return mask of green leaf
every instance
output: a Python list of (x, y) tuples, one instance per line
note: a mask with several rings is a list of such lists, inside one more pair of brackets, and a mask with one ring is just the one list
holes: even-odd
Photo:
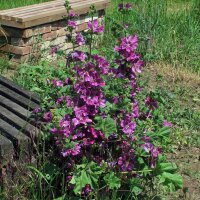
[(90, 162), (88, 165), (84, 164), (80, 165), (78, 165), (76, 169), (77, 171), (76, 175), (75, 173), (70, 182), (70, 183), (75, 185), (74, 189), (74, 193), (77, 195), (78, 194), (80, 195), (83, 187), (84, 188), (87, 184), (90, 184), (91, 188), (93, 189), (97, 188), (100, 175), (104, 172), (105, 169), (101, 168), (98, 164), (94, 162)]
[(175, 188), (179, 189), (183, 187), (183, 181), (182, 176), (178, 174), (174, 174), (166, 172), (163, 172), (160, 177), (160, 183), (163, 183), (163, 185), (168, 186), (169, 190), (172, 192), (173, 192), (177, 189)]
[(132, 188), (132, 191), (136, 196), (139, 195), (142, 191), (143, 190), (139, 187), (135, 186)]
[(160, 163), (159, 166), (158, 165), (160, 171), (163, 172), (173, 172), (177, 170), (177, 167), (175, 163)]
[(109, 188), (109, 189), (113, 190), (114, 189), (119, 189), (121, 187), (121, 183), (119, 178), (116, 176), (115, 176), (114, 172), (111, 172), (107, 174), (104, 176), (104, 179)]
[(103, 132), (107, 138), (112, 134), (116, 132), (116, 125), (115, 120), (114, 120), (110, 117), (108, 115), (108, 117), (104, 119), (101, 117), (95, 117), (95, 120), (98, 122), (95, 124), (95, 128), (98, 130), (104, 131)]
[(82, 189), (83, 188), (88, 184), (92, 185), (91, 184), (91, 180), (90, 177), (87, 176), (86, 171), (81, 171), (81, 172), (80, 176), (77, 175), (73, 176), (71, 181), (70, 182), (71, 184), (75, 184), (74, 190), (73, 190), (76, 195), (79, 194), (80, 196)]

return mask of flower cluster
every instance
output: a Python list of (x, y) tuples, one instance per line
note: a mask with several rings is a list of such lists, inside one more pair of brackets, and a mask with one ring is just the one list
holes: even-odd
[(132, 8), (132, 4), (130, 3), (125, 3), (127, 4), (120, 3), (118, 6), (118, 10), (120, 11), (127, 10), (131, 10)]
[[(70, 92), (59, 96), (58, 93), (55, 101), (55, 109), (64, 108), (65, 114), (61, 117), (56, 116), (50, 111), (45, 113), (43, 117), (45, 121), (50, 123), (51, 129), (50, 131), (55, 139), (58, 148), (62, 157), (63, 161), (67, 163), (66, 167), (67, 175), (70, 178), (69, 183), (72, 178), (74, 166), (84, 160), (90, 162), (94, 162), (101, 166), (106, 163), (107, 170), (113, 170), (117, 172), (125, 172), (130, 173), (137, 170), (138, 164), (138, 150), (143, 153), (143, 160), (152, 169), (155, 167), (158, 156), (161, 152), (160, 148), (155, 147), (150, 137), (149, 137), (137, 130), (138, 126), (138, 121), (141, 120), (143, 114), (140, 110), (137, 95), (141, 90), (136, 81), (138, 73), (141, 73), (144, 63), (136, 52), (138, 45), (138, 37), (135, 35), (128, 35), (122, 38), (114, 49), (115, 53), (115, 59), (110, 64), (106, 58), (97, 54), (91, 54), (78, 50), (73, 51), (70, 55), (70, 60), (67, 67), (71, 70), (71, 77), (64, 80), (56, 79), (49, 81), (50, 85), (58, 89), (66, 87)], [(98, 23), (98, 20), (88, 21), (89, 34), (97, 34), (104, 32), (104, 27)], [(156, 100), (149, 97), (142, 103), (149, 111), (147, 115), (153, 110), (158, 107)], [(85, 45), (86, 41), (81, 33), (76, 33), (75, 43), (79, 45)], [(86, 184), (82, 186), (82, 195), (87, 196), (92, 190), (91, 184)], [(118, 9), (131, 9), (131, 4), (121, 4)], [(67, 26), (71, 28), (76, 28), (76, 23), (70, 19)], [(172, 126), (166, 120), (164, 126)], [(36, 113), (40, 111), (35, 109)]]

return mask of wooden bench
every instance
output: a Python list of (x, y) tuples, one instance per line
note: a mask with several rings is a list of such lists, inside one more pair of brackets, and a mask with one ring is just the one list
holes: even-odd
[[(46, 23), (48, 23), (62, 19), (63, 16), (66, 15), (66, 10), (64, 4), (65, 0), (57, 0), (53, 1), (29, 6), (1, 11), (0, 12), (0, 24), (19, 28), (27, 28)], [(95, 5), (96, 10), (103, 10), (106, 8), (110, 1), (108, 0), (70, 0), (70, 5), (73, 11), (79, 15), (87, 13), (89, 10), (91, 5)]]
[[(63, 18), (67, 13), (64, 0), (56, 0), (48, 2), (29, 6), (0, 11), (0, 25), (2, 26), (2, 30), (0, 27), (0, 40), (5, 40), (5, 44), (4, 46), (0, 45), (0, 51), (11, 53), (13, 56), (13, 61), (19, 62), (27, 60), (30, 56), (34, 54), (34, 57), (37, 53), (37, 50), (33, 49), (33, 44), (38, 43), (33, 37), (40, 35), (43, 42), (47, 42), (44, 44), (38, 45), (38, 49), (39, 51), (58, 46), (62, 50), (67, 50), (72, 46), (68, 45), (70, 44), (62, 46), (66, 39), (64, 36), (66, 35), (66, 22)], [(92, 18), (87, 14), (90, 9), (91, 5), (94, 5), (97, 11), (96, 19), (97, 17), (101, 22), (104, 15), (105, 8), (106, 9), (110, 2), (110, 0), (70, 0), (70, 5), (72, 9), (75, 13), (79, 15), (79, 18), (76, 20), (78, 25), (77, 31), (87, 30), (87, 23)], [(7, 40), (4, 39), (6, 34)], [(50, 44), (49, 41), (54, 41)]]
[(39, 133), (39, 129), (35, 125), (34, 119), (32, 117), (32, 111), (35, 107), (39, 107), (39, 99), (36, 95), (29, 91), (23, 89), (11, 81), (1, 76), (0, 77), (0, 183), (2, 179), (1, 173), (3, 169), (7, 170), (7, 165), (12, 165), (11, 163), (21, 162), (21, 159), (23, 159), (25, 163), (28, 158), (30, 160), (32, 144), (33, 140)]

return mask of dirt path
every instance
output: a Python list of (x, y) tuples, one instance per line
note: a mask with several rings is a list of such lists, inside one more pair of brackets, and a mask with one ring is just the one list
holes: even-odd
[(169, 199), (178, 200), (200, 200), (200, 76), (192, 73), (183, 68), (179, 69), (176, 69), (169, 65), (163, 64), (152, 64), (147, 66), (144, 73), (144, 77), (150, 77), (149, 86), (152, 90), (157, 86), (158, 82), (158, 78), (161, 77), (163, 81), (159, 81), (159, 86), (164, 89), (176, 94), (177, 99), (181, 107), (185, 108), (186, 107), (193, 112), (196, 113), (198, 121), (196, 121), (197, 124), (188, 128), (187, 126), (178, 127), (182, 134), (180, 139), (183, 140), (175, 143), (176, 149), (175, 153), (168, 154), (168, 159), (176, 163), (179, 168), (184, 180), (184, 185), (183, 190), (181, 190), (169, 197)]

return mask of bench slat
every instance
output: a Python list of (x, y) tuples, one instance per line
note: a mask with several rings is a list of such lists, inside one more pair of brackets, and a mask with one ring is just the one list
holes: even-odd
[[(64, 6), (58, 6), (60, 7), (53, 8), (49, 8), (44, 11), (40, 14), (38, 14), (38, 10), (36, 10), (28, 15), (26, 14), (20, 15), (16, 15), (12, 17), (11, 16), (11, 20), (15, 20), (19, 22), (23, 22), (30, 21), (36, 19), (45, 17), (55, 15), (61, 13), (62, 13), (63, 16), (66, 15), (66, 10)], [(105, 0), (87, 0), (87, 1), (80, 3), (74, 3), (72, 6), (72, 8), (73, 10), (78, 12), (79, 13), (78, 11), (83, 10), (88, 8), (88, 11), (90, 6), (90, 5), (94, 4), (95, 6), (96, 7), (101, 6), (103, 2), (104, 3), (107, 1)]]
[(25, 97), (38, 104), (39, 104), (40, 101), (38, 96), (34, 93), (27, 90), (23, 89), (19, 86), (13, 82), (7, 79), (2, 76), (0, 76), (0, 84), (3, 85), (8, 88), (16, 92), (24, 97)]
[(0, 85), (0, 94), (5, 97), (8, 98), (21, 106), (27, 109), (31, 109), (33, 110), (34, 108), (39, 107), (39, 104), (35, 104), (37, 103), (31, 101), (31, 100), (27, 98), (22, 96), (16, 92), (11, 90), (8, 88), (2, 85)]
[[(54, 10), (64, 8), (65, 10), (64, 3), (58, 3), (60, 4), (52, 5), (48, 5), (44, 7), (40, 7), (36, 9), (25, 10), (15, 13), (7, 15), (4, 15), (11, 18), (12, 19), (17, 18), (21, 18), (36, 14), (38, 14), (38, 12), (44, 13), (45, 12), (50, 12)], [(80, 5), (80, 0), (76, 0), (78, 1), (72, 3), (71, 6), (73, 7), (77, 5)], [(87, 1), (89, 0), (82, 0), (81, 3), (81, 4)]]
[[(106, 1), (104, 0), (93, 0), (91, 1), (90, 1), (84, 4), (76, 4), (71, 8), (73, 9), (75, 13), (82, 14), (83, 14), (89, 11), (90, 9), (90, 5), (94, 4), (97, 9), (103, 8), (102, 9), (105, 7), (105, 4), (102, 4)], [(48, 12), (44, 12), (39, 16), (42, 20), (43, 17), (47, 17), (51, 15), (54, 15), (59, 14), (63, 16), (66, 15), (66, 10), (64, 6), (63, 8), (59, 8), (54, 10), (54, 11), (49, 12), (47, 11)], [(20, 22), (25, 22), (34, 20), (38, 18), (38, 16), (34, 15), (30, 16), (24, 17), (18, 20), (22, 21)], [(94, 3), (91, 3), (92, 2)]]
[(39, 130), (35, 127), (19, 117), (2, 106), (0, 104), (0, 111), (1, 109), (0, 115), (3, 120), (6, 121), (11, 124), (17, 129), (22, 131), (22, 129), (24, 133), (28, 135), (27, 136), (31, 138), (35, 138), (39, 133)]
[(48, 5), (63, 3), (65, 1), (63, 0), (53, 0), (55, 1), (46, 2), (38, 4), (31, 5), (15, 8), (3, 10), (0, 10), (0, 13), (1, 15), (6, 14), (10, 14), (16, 12), (18, 12), (22, 10), (22, 11), (24, 10), (28, 10), (34, 8), (36, 8)]
[(7, 109), (11, 111), (18, 116), (26, 120), (27, 119), (31, 116), (31, 112), (19, 105), (7, 98), (1, 95), (0, 96), (0, 105), (1, 105)]
[(14, 155), (14, 150), (12, 142), (2, 135), (0, 131), (0, 160), (3, 156), (3, 158), (10, 159), (12, 158), (12, 155)]
[[(64, 5), (63, 0), (58, 0), (55, 2), (47, 2), (43, 4), (38, 4), (31, 6), (21, 8), (11, 9), (6, 11), (0, 12), (0, 23), (3, 25), (19, 28), (23, 29), (26, 28), (39, 25), (45, 23), (51, 23), (51, 22), (63, 19), (63, 16), (66, 15), (66, 11)], [(110, 0), (70, 0), (70, 4), (75, 13), (79, 14), (79, 15), (87, 13), (90, 9), (88, 8), (93, 4), (94, 4), (97, 10), (103, 10), (107, 7), (110, 2)]]
[(21, 146), (21, 147), (26, 148), (23, 150), (28, 150), (28, 147), (30, 143), (30, 138), (28, 137), (24, 134), (18, 130), (14, 127), (9, 124), (5, 121), (1, 119), (0, 120), (0, 130), (3, 135), (7, 138), (13, 142), (14, 146), (16, 145), (17, 148)]
[[(26, 13), (28, 14), (33, 11), (38, 11), (43, 9), (55, 7), (64, 6), (65, 2), (64, 0), (57, 0), (55, 1), (49, 2), (37, 4), (29, 6), (22, 7), (6, 10), (0, 11), (0, 17), (4, 18), (4, 16), (15, 16), (17, 14)], [(88, 1), (86, 0), (71, 0), (70, 3), (70, 5), (73, 5), (74, 3)]]

